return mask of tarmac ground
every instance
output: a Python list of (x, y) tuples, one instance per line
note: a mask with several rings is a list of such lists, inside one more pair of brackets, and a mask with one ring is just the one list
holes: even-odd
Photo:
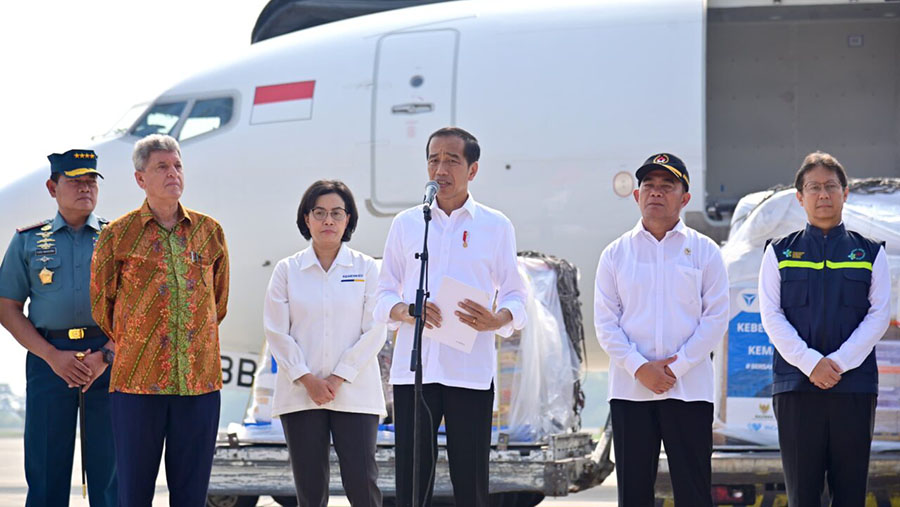
[[(17, 507), (25, 504), (27, 489), (24, 473), (24, 459), (23, 442), (21, 436), (0, 437), (0, 507)], [(544, 507), (616, 507), (616, 488), (614, 474), (606, 480), (603, 485), (581, 492), (564, 497), (551, 497), (544, 500), (540, 505)], [(81, 497), (80, 450), (76, 442), (71, 485), (70, 507), (87, 507), (89, 502)], [(152, 507), (164, 507), (169, 505), (168, 491), (166, 486), (164, 466), (162, 463), (156, 485), (156, 492)], [(349, 503), (345, 497), (332, 497), (329, 502), (329, 506), (340, 507), (349, 507)], [(277, 507), (278, 505), (271, 497), (261, 497), (257, 506)]]

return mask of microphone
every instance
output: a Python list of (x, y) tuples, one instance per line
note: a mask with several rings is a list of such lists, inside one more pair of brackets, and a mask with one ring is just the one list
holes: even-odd
[(439, 190), (439, 186), (436, 182), (432, 180), (427, 182), (425, 186), (425, 193), (423, 203), (429, 208), (431, 207), (435, 198), (436, 194)]

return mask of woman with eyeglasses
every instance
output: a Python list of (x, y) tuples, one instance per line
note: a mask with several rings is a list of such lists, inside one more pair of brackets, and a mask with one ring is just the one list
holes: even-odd
[(272, 413), (281, 418), (300, 506), (324, 507), (328, 504), (329, 481), (329, 437), (332, 441), (340, 463), (343, 487), (352, 507), (381, 507), (382, 495), (376, 483), (378, 473), (375, 458), (378, 418), (386, 414), (377, 354), (385, 342), (386, 327), (374, 321), (372, 315), (378, 270), (374, 259), (346, 246), (358, 222), (358, 212), (352, 193), (344, 183), (334, 180), (321, 180), (312, 184), (303, 195), (298, 209), (297, 222), (301, 235), (312, 242), (310, 246), (278, 262), (272, 275), (265, 298), (264, 315), (265, 336), (278, 367)]

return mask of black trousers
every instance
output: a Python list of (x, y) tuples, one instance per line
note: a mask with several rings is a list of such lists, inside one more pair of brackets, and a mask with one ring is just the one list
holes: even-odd
[(657, 475), (660, 450), (660, 442), (664, 443), (673, 487), (675, 505), (679, 507), (711, 507), (711, 465), (713, 404), (708, 402), (687, 402), (673, 399), (654, 401), (632, 401), (613, 399), (610, 404), (618, 486), (618, 501), (620, 507), (653, 507), (655, 503), (654, 489)]
[(873, 436), (876, 395), (858, 393), (798, 392), (776, 393), (773, 404), (778, 426), (779, 440), (786, 487), (790, 507), (820, 507), (826, 476), (834, 507), (863, 507), (865, 503), (871, 442)]
[[(420, 498), (419, 507), (430, 507), (434, 481), (432, 471), (437, 454), (437, 433), (442, 417), (445, 422), (450, 473), (456, 505), (470, 507), (489, 507), (489, 462), (493, 397), (493, 386), (486, 390), (478, 390), (446, 386), (441, 384), (424, 384), (423, 395), (431, 417), (430, 426), (426, 410), (420, 410), (421, 457), (418, 472)], [(414, 385), (394, 385), (396, 473), (397, 507), (408, 507), (412, 505), (413, 429)]]
[(328, 503), (330, 474), (329, 451), (329, 440), (332, 440), (340, 465), (342, 483), (346, 495), (352, 507), (382, 507), (382, 494), (377, 485), (378, 472), (375, 456), (378, 422), (378, 415), (317, 409), (294, 412), (280, 415), (288, 449), (298, 500), (299, 507), (326, 507)]
[(118, 506), (123, 507), (151, 507), (159, 466), (165, 442), (166, 479), (170, 495), (169, 504), (174, 507), (205, 507), (212, 465), (220, 411), (220, 391), (194, 396), (160, 395), (143, 395), (114, 392), (109, 395), (118, 474)]

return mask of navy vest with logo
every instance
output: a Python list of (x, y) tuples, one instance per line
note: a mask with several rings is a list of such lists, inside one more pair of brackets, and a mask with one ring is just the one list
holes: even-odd
[[(839, 349), (863, 320), (870, 308), (869, 295), (873, 262), (882, 244), (868, 239), (855, 232), (846, 230), (843, 224), (830, 230), (827, 236), (818, 228), (808, 224), (805, 229), (771, 242), (778, 261), (781, 280), (781, 306), (787, 319), (807, 345), (825, 356)], [(878, 375), (874, 349), (859, 367), (843, 373), (841, 381), (828, 391), (839, 393), (877, 393)], [(786, 361), (776, 350), (773, 361), (773, 393), (796, 391), (819, 391), (799, 369)]]

